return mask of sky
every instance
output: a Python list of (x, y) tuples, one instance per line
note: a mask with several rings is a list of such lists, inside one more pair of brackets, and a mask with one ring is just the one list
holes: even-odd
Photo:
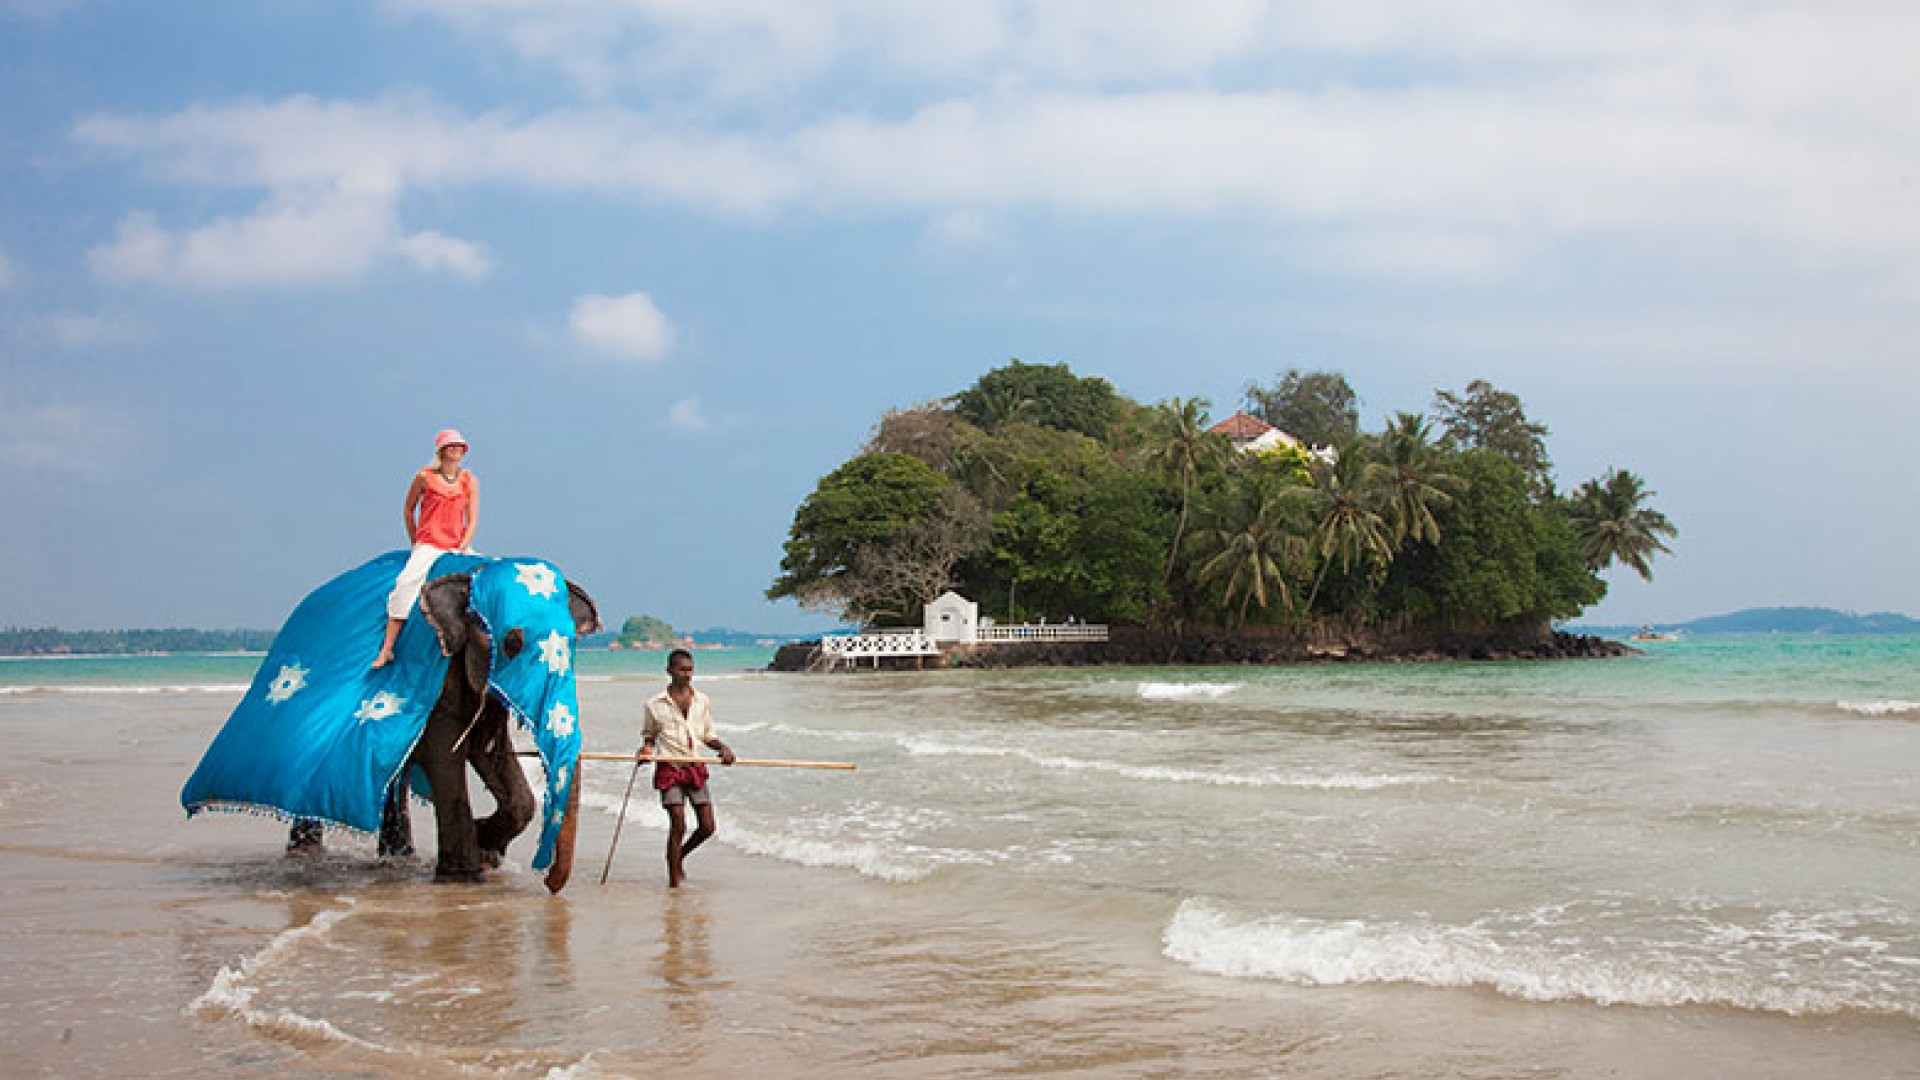
[(950, 396), (1014, 357), (1104, 378), (1135, 401), (1204, 397), (1218, 420), (1289, 369), (1341, 372), (1360, 395), (1364, 429), (1480, 378), (1518, 396), (1541, 424), (1563, 489), (1618, 467), (1639, 473), (1681, 533), (1649, 582), (1617, 570), (1586, 623), (1668, 622), (1774, 604), (1920, 614), (1920, 499), (1907, 473), (1920, 456), (1920, 91), (1920, 8), (1903, 0), (1399, 0), (967, 0), (197, 0), (0, 0), (0, 626), (274, 628), (312, 587), (404, 541), (402, 496), (441, 427), (464, 431), (481, 488), (480, 551), (545, 556), (594, 594), (610, 622), (649, 613), (680, 627), (807, 633), (833, 621), (766, 598), (796, 506), (863, 442), (884, 411)]

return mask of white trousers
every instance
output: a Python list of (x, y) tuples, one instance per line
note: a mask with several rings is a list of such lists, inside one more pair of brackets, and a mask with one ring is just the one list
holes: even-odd
[(387, 614), (391, 619), (404, 620), (410, 615), (434, 563), (446, 550), (424, 544), (414, 544), (411, 549), (409, 559), (397, 578), (387, 602)]

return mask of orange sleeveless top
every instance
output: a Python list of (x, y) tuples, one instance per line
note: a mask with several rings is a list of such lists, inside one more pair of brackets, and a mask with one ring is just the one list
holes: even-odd
[(466, 535), (475, 482), (472, 472), (463, 470), (458, 480), (449, 483), (437, 469), (429, 468), (421, 470), (423, 482), (421, 499), (418, 505), (414, 542), (448, 550), (459, 550)]

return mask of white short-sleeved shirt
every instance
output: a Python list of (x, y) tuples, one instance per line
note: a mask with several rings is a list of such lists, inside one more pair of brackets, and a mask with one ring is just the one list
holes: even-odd
[(672, 757), (698, 757), (701, 748), (716, 738), (712, 710), (707, 696), (695, 688), (689, 710), (684, 715), (664, 690), (647, 701), (643, 726), (643, 740), (653, 739), (657, 754)]

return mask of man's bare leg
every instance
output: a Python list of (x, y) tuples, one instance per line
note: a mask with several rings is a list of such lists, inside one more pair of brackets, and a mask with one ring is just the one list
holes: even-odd
[(703, 843), (714, 836), (716, 831), (714, 807), (710, 804), (696, 804), (698, 827), (685, 841), (681, 849), (682, 858), (690, 854)]
[(666, 807), (669, 817), (669, 829), (666, 845), (666, 857), (670, 887), (677, 888), (685, 878), (683, 867), (684, 850), (682, 845), (686, 834), (686, 826), (683, 806), (676, 804)]

